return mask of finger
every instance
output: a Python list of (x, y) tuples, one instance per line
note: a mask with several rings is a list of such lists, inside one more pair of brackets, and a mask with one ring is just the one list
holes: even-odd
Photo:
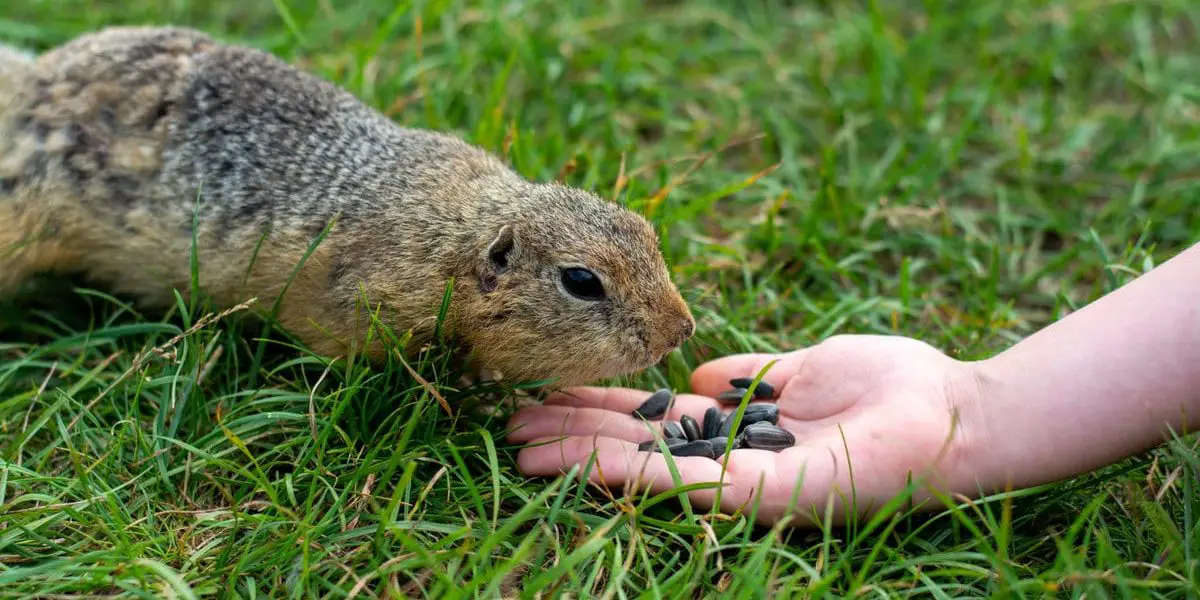
[[(816, 515), (820, 516), (832, 482), (837, 476), (837, 467), (830, 454), (811, 447), (793, 447), (780, 452), (745, 449), (735, 451), (728, 459), (713, 460), (706, 457), (671, 457), (680, 475), (679, 485), (711, 483), (719, 485), (688, 492), (689, 500), (701, 510), (710, 510), (717, 502), (717, 488), (720, 488), (720, 510), (728, 514), (735, 511), (756, 512), (759, 522), (769, 523), (786, 514), (798, 511), (798, 518), (813, 513), (813, 505), (818, 506)], [(595, 484), (659, 494), (677, 487), (668, 467), (668, 457), (658, 452), (639, 452), (633, 442), (597, 436), (574, 436), (566, 438), (537, 440), (540, 445), (527, 447), (518, 453), (518, 469), (528, 476), (552, 476), (567, 472), (576, 465), (585, 470), (589, 481)], [(722, 462), (727, 466), (722, 474)]]
[(619, 389), (611, 393), (599, 388), (580, 395), (559, 397), (544, 404), (524, 407), (517, 411), (510, 420), (508, 440), (517, 443), (524, 443), (537, 438), (567, 435), (596, 435), (638, 442), (649, 440), (661, 431), (664, 420), (678, 421), (685, 413), (702, 423), (705, 410), (719, 405), (710, 398), (687, 394), (678, 395), (674, 403), (662, 418), (647, 422), (631, 414), (650, 394), (642, 392), (642, 398)]
[[(649, 391), (628, 388), (606, 387), (584, 387), (553, 393), (544, 400), (543, 405), (552, 405), (595, 408), (631, 415), (638, 408), (653, 394)], [(676, 418), (683, 414), (695, 415), (697, 409), (702, 412), (710, 406), (720, 406), (713, 398), (695, 394), (676, 394), (674, 402), (666, 414), (666, 418)]]
[(763, 377), (763, 381), (780, 391), (798, 374), (807, 352), (806, 348), (781, 354), (753, 353), (727, 356), (704, 363), (694, 370), (691, 380), (692, 390), (698, 394), (714, 397), (731, 388), (729, 380), (740, 377), (756, 377), (769, 363), (775, 362)]
[[(564, 439), (538, 440), (542, 444), (528, 447), (518, 453), (518, 469), (528, 476), (552, 476), (569, 471), (572, 466), (578, 465), (591, 483), (613, 488), (656, 494), (675, 488), (676, 484), (664, 454), (638, 451), (636, 444), (624, 440), (595, 436), (572, 436)], [(735, 484), (727, 474), (722, 482), (721, 463), (706, 457), (670, 457), (680, 475), (679, 484), (701, 483), (714, 483), (723, 487), (722, 495), (727, 495)], [(688, 498), (705, 510), (710, 509), (715, 501), (716, 493), (713, 488), (690, 492)]]
[[(604, 409), (587, 407), (536, 405), (519, 409), (509, 421), (506, 439), (512, 443), (523, 444), (539, 438), (570, 436), (602, 436), (638, 443), (653, 439), (661, 434), (665, 420), (679, 421), (681, 414), (689, 414), (699, 423), (703, 423), (703, 416), (708, 407), (717, 405), (710, 399), (697, 396), (680, 396), (680, 401), (665, 416), (664, 420), (647, 421), (628, 415)], [(826, 428), (825, 424), (781, 416), (778, 425), (790, 431), (799, 439), (804, 439)], [(727, 408), (721, 412), (726, 419), (733, 411)]]
[(598, 408), (550, 405), (525, 407), (517, 411), (510, 420), (508, 440), (515, 443), (523, 443), (546, 437), (594, 434), (634, 442), (639, 442), (651, 439), (661, 430), (660, 421), (643, 421), (626, 414)]

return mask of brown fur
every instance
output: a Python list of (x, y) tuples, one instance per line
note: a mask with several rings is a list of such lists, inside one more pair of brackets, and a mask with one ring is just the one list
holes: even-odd
[[(280, 304), (279, 321), (321, 355), (344, 354), (352, 342), (361, 347), (371, 311), (399, 333), (414, 331), (415, 347), (430, 339), (447, 284), (455, 281), (447, 332), (464, 344), (480, 366), (517, 380), (557, 378), (559, 385), (577, 384), (647, 368), (690, 337), (695, 327), (689, 309), (671, 281), (652, 228), (642, 217), (580, 189), (524, 180), (490, 153), (445, 134), (399, 127), (342, 90), (256, 50), (226, 45), (186, 28), (117, 28), (84, 35), (31, 61), (0, 51), (0, 295), (39, 272), (79, 272), (149, 306), (169, 306), (173, 289), (188, 294), (193, 233), (198, 241), (201, 288), (219, 304), (227, 307), (257, 296), (259, 308), (270, 308), (315, 237), (333, 220), (336, 224), (290, 286)], [(590, 302), (566, 292), (560, 275), (565, 267), (585, 267), (603, 280), (604, 298)], [(378, 358), (381, 346), (366, 349)]]

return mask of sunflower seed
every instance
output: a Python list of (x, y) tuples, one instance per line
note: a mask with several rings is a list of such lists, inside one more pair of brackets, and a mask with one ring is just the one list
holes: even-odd
[[(658, 444), (658, 440), (649, 440), (638, 445), (639, 451), (662, 452)], [(674, 451), (674, 449), (689, 443), (685, 440), (673, 438), (664, 438), (664, 441), (669, 450)]]
[(692, 417), (688, 415), (683, 415), (680, 420), (680, 424), (685, 434), (686, 440), (693, 441), (701, 439), (701, 431), (699, 423)]
[(643, 418), (650, 420), (656, 420), (661, 418), (667, 411), (674, 399), (673, 394), (670, 389), (664, 388), (654, 393), (638, 408), (632, 413), (634, 417)]
[[(713, 445), (716, 456), (720, 456), (724, 454), (729, 438), (724, 436), (718, 436), (708, 441)], [(731, 450), (737, 450), (740, 446), (740, 438), (734, 438), (733, 444)]]
[[(773, 387), (764, 381), (760, 381), (754, 392), (755, 399), (771, 399), (776, 397), (776, 392)], [(748, 389), (753, 385), (754, 379), (747, 377), (741, 377), (739, 378), (734, 378), (729, 381), (730, 385), (735, 388)]]
[(714, 447), (710, 440), (704, 439), (688, 442), (681, 446), (670, 449), (673, 456), (681, 457), (694, 456), (704, 456), (710, 458), (715, 459), (717, 455)]
[(723, 437), (728, 437), (731, 433), (734, 419), (736, 415), (736, 411), (734, 411), (725, 416), (721, 423), (721, 425), (718, 430), (716, 436)]
[(723, 404), (728, 405), (736, 405), (740, 404), (742, 399), (745, 395), (747, 390), (746, 388), (735, 388), (721, 393), (717, 396), (717, 400)]
[(795, 445), (795, 438), (793, 434), (786, 430), (765, 422), (759, 422), (747, 427), (740, 435), (743, 440), (744, 447), (777, 451)]
[(717, 436), (721, 426), (723, 415), (720, 410), (714, 407), (711, 407), (705, 411), (702, 432), (702, 439), (710, 439)]
[(779, 413), (778, 405), (766, 403), (748, 405), (744, 411), (739, 430), (743, 430), (750, 425), (759, 422), (766, 422), (775, 425), (778, 423)]
[[(747, 405), (743, 414), (736, 433), (742, 432), (750, 425), (760, 422), (766, 422), (773, 425), (778, 423), (778, 407), (773, 404), (760, 403)], [(733, 426), (736, 410), (726, 416), (717, 435), (722, 436), (734, 435)]]
[(689, 441), (681, 424), (675, 421), (666, 421), (663, 425), (663, 436), (670, 439), (679, 439)]

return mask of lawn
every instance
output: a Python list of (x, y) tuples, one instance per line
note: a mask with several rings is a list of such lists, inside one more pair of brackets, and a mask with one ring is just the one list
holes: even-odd
[[(1200, 5), (1182, 0), (800, 2), (454, 1), (403, 2), (132, 0), (122, 2), (11, 0), (0, 13), (0, 40), (39, 51), (86, 30), (117, 23), (175, 23), (262, 48), (337, 82), (405, 125), (453, 131), (501, 154), (529, 178), (563, 180), (624, 201), (661, 225), (670, 263), (699, 320), (696, 338), (657, 368), (616, 384), (685, 389), (691, 367), (723, 353), (803, 347), (837, 333), (891, 333), (917, 337), (963, 359), (990, 356), (1200, 240)], [(412, 367), (458, 409), (451, 417), (402, 364), (327, 363), (237, 313), (213, 319), (204, 305), (151, 315), (78, 280), (45, 278), (0, 306), (0, 597), (603, 597), (763, 597), (785, 593), (815, 597), (1196, 597), (1200, 592), (1200, 466), (1194, 440), (1184, 438), (1085, 477), (924, 516), (906, 514), (795, 531), (753, 526), (745, 516), (684, 515), (678, 501), (590, 489), (572, 478), (528, 479), (517, 472), (502, 413), (488, 419), (466, 409), (444, 351), (435, 348)]]

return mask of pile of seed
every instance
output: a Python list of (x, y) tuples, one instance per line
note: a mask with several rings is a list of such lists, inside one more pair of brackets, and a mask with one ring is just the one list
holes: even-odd
[[(663, 441), (672, 456), (705, 456), (714, 459), (724, 454), (730, 436), (734, 436), (732, 449), (764, 449), (777, 452), (795, 444), (795, 438), (790, 432), (777, 426), (779, 414), (778, 407), (773, 402), (746, 405), (736, 433), (732, 429), (737, 410), (726, 413), (714, 407), (707, 409), (701, 422), (686, 414), (678, 421), (663, 422)], [(648, 420), (660, 420), (674, 403), (674, 395), (670, 389), (663, 388), (655, 392), (631, 415)], [(752, 378), (735, 378), (730, 380), (731, 389), (719, 394), (717, 400), (727, 406), (738, 406), (754, 384)], [(754, 387), (753, 400), (772, 400), (776, 398), (775, 390), (764, 381)], [(650, 440), (639, 445), (639, 451), (661, 452), (658, 440)]]

